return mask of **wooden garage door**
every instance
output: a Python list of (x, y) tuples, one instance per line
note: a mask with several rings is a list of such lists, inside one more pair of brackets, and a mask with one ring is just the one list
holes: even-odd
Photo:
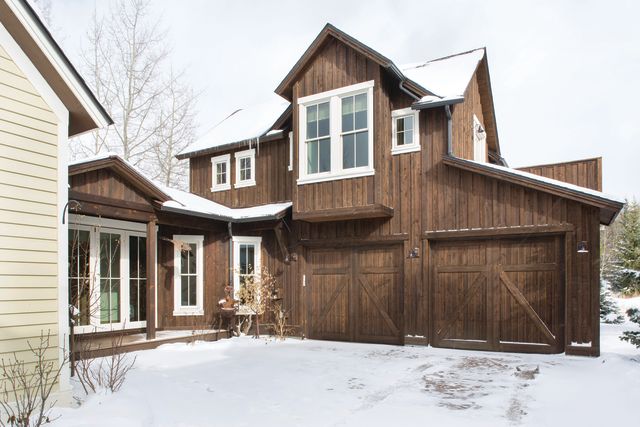
[(401, 249), (397, 247), (321, 249), (311, 249), (309, 255), (306, 282), (309, 334), (310, 338), (362, 342), (388, 343), (401, 344), (403, 339), (403, 306)]
[(554, 353), (562, 352), (564, 348), (563, 336), (564, 316), (564, 287), (563, 240), (559, 237), (541, 237), (532, 239), (455, 242), (440, 242), (432, 244), (432, 264), (434, 268), (432, 279), (432, 329), (433, 345), (443, 347), (507, 351)]

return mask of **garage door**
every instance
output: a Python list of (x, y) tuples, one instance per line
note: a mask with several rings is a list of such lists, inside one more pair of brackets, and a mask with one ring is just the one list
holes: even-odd
[(454, 242), (440, 242), (432, 244), (432, 328), (433, 345), (442, 347), (523, 352), (556, 353), (563, 351), (564, 301), (564, 289), (563, 240), (558, 236), (531, 239)]
[(306, 281), (309, 334), (310, 338), (347, 341), (401, 344), (403, 339), (403, 306), (401, 249), (397, 247), (370, 248), (310, 249)]

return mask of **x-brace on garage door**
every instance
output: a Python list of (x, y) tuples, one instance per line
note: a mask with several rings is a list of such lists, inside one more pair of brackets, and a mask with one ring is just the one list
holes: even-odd
[(401, 247), (348, 248), (310, 249), (307, 259), (308, 264), (306, 281), (307, 303), (307, 318), (310, 338), (348, 341), (399, 344), (403, 343), (403, 300)]
[(432, 243), (432, 259), (431, 320), (433, 345), (442, 347), (523, 352), (556, 353), (564, 350), (564, 285), (563, 238), (554, 236), (530, 238), (440, 242)]

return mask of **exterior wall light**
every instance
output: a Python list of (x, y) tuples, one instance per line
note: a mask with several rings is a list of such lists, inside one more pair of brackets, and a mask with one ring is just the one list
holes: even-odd
[(577, 245), (577, 252), (580, 253), (587, 253), (589, 252), (586, 241), (579, 241)]

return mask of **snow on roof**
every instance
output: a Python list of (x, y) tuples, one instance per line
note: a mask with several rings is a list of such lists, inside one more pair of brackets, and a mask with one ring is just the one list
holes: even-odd
[(290, 104), (289, 102), (277, 95), (273, 94), (268, 101), (248, 107), (237, 109), (223, 120), (214, 126), (196, 141), (184, 149), (179, 155), (183, 155), (192, 153), (229, 144), (258, 138), (268, 133), (273, 134), (271, 128), (276, 121), (284, 112)]
[(464, 159), (464, 161), (476, 164), (484, 167), (493, 169), (529, 179), (563, 188), (575, 192), (600, 198), (606, 200), (618, 203), (625, 203), (624, 199), (602, 192), (588, 188), (568, 183), (554, 179), (523, 171), (490, 163), (480, 162), (472, 160)]
[(246, 208), (231, 208), (188, 192), (171, 188), (164, 186), (159, 186), (173, 199), (163, 203), (163, 208), (176, 211), (182, 211), (185, 213), (193, 213), (217, 217), (222, 220), (234, 221), (251, 220), (258, 220), (262, 218), (272, 218), (280, 214), (293, 205), (291, 202), (269, 204)]
[[(485, 48), (480, 48), (464, 53), (443, 58), (417, 63), (408, 64), (399, 66), (400, 69), (405, 76), (436, 95), (440, 98), (450, 98), (454, 99), (463, 97), (470, 80), (479, 63), (485, 55)], [(440, 101), (441, 99), (426, 97), (419, 102), (428, 102), (434, 100)]]
[(79, 165), (112, 158), (116, 158), (128, 166), (158, 190), (166, 195), (171, 199), (163, 203), (162, 208), (186, 214), (198, 214), (226, 221), (235, 221), (269, 219), (276, 217), (292, 206), (291, 202), (269, 204), (245, 208), (231, 208), (204, 198), (195, 194), (166, 186), (146, 177), (142, 171), (127, 161), (121, 158), (117, 153), (110, 152), (91, 157), (70, 162), (69, 166)]

